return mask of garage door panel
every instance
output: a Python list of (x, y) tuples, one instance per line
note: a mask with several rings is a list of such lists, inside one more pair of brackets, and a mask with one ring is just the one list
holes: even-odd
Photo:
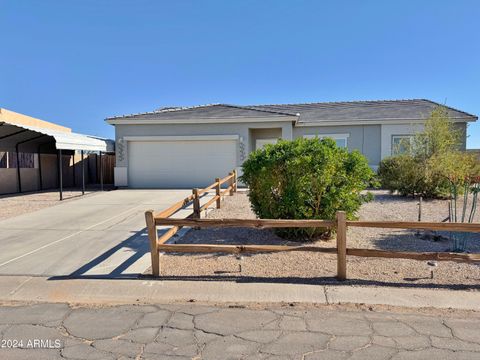
[(236, 166), (236, 140), (214, 140), (210, 141), (129, 141), (128, 155), (128, 166), (129, 186), (136, 188), (186, 188), (201, 187), (211, 184), (216, 177), (223, 177)]

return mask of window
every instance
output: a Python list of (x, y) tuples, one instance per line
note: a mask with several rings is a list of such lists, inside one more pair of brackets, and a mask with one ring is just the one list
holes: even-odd
[(337, 146), (346, 148), (347, 146), (347, 138), (334, 138), (335, 142), (336, 142)]
[(22, 153), (8, 152), (4, 153), (3, 158), (0, 152), (0, 167), (13, 168), (17, 168), (17, 155), (18, 157), (19, 168), (38, 168), (38, 155), (33, 153)]
[(7, 168), (8, 162), (8, 153), (6, 152), (0, 152), (0, 168)]
[(411, 135), (392, 135), (392, 145), (391, 154), (393, 155), (397, 155), (404, 154), (410, 152), (413, 142), (413, 136)]
[(338, 147), (340, 147), (347, 148), (348, 144), (347, 145), (347, 140), (349, 136), (349, 134), (320, 134), (316, 135), (305, 135), (304, 138), (314, 138), (323, 139), (328, 137), (333, 139), (336, 143)]

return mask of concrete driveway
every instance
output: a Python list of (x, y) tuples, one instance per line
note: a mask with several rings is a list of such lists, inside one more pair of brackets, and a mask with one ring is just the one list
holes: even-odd
[(108, 192), (98, 193), (37, 211), (0, 221), (0, 275), (83, 276), (95, 275), (109, 277), (125, 277), (136, 276), (144, 271), (150, 265), (149, 244), (145, 229), (144, 212), (149, 209), (161, 210), (190, 194), (192, 190), (117, 190)]

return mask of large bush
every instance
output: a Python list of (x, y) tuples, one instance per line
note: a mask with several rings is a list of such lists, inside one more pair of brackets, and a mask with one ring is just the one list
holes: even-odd
[[(426, 166), (424, 162), (417, 161), (414, 157), (408, 154), (405, 154), (386, 158), (380, 163), (378, 171), (378, 177), (381, 181), (382, 187), (387, 189), (393, 192), (397, 192), (403, 196), (418, 195), (428, 198), (442, 197), (448, 195), (449, 187), (447, 179), (440, 174), (437, 170)], [(435, 159), (428, 165), (430, 166), (434, 163), (438, 165), (439, 161)]]
[(405, 153), (382, 160), (378, 173), (382, 186), (392, 192), (397, 192), (405, 196), (410, 195), (414, 196), (418, 195), (429, 198), (441, 198), (449, 196), (452, 184), (452, 180), (465, 178), (475, 171), (476, 162), (473, 156), (460, 150), (462, 143), (462, 132), (454, 126), (445, 107), (440, 106), (433, 110), (426, 122), (424, 130), (416, 133), (413, 137), (412, 141), (400, 144)]
[[(354, 219), (355, 215), (361, 204), (369, 199), (371, 194), (360, 194), (372, 181), (374, 174), (368, 165), (367, 159), (357, 151), (349, 152), (345, 149), (337, 147), (333, 139), (304, 139), (300, 138), (293, 141), (280, 140), (276, 145), (268, 145), (251, 153), (248, 159), (244, 162), (242, 180), (249, 188), (249, 197), (254, 211), (260, 218), (275, 219), (320, 219), (333, 220), (337, 211), (342, 210), (346, 212), (348, 219)], [(326, 229), (312, 228), (287, 228), (276, 230), (280, 236), (294, 240), (311, 240), (321, 237), (329, 237), (331, 232)]]

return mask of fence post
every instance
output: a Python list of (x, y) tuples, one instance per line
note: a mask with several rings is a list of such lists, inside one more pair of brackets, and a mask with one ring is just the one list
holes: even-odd
[(341, 281), (346, 280), (347, 275), (346, 262), (346, 234), (347, 230), (346, 221), (346, 213), (343, 211), (337, 211), (336, 215), (337, 229), (337, 235), (336, 239), (337, 241), (337, 279)]
[(216, 201), (216, 205), (217, 209), (220, 209), (221, 207), (221, 197), (220, 195), (221, 191), (220, 178), (216, 178), (215, 180), (217, 184), (216, 185), (215, 187), (217, 200)]
[(237, 192), (237, 186), (238, 186), (237, 184), (238, 180), (237, 171), (236, 169), (233, 170), (234, 176), (234, 192)]
[(422, 222), (422, 206), (423, 198), (421, 195), (419, 198), (418, 218), (419, 223), (421, 220)]
[(149, 210), (145, 212), (146, 223), (148, 231), (148, 235), (150, 242), (152, 275), (158, 278), (160, 271), (159, 255), (158, 246), (158, 236), (154, 216), (154, 210)]
[(229, 193), (230, 196), (232, 196), (234, 191), (234, 172), (229, 172), (229, 174), (231, 177), (229, 181), (229, 186), (231, 187)]
[(200, 219), (200, 201), (198, 192), (199, 192), (198, 188), (194, 188), (193, 190), (192, 188), (193, 200), (193, 204), (194, 218)]

